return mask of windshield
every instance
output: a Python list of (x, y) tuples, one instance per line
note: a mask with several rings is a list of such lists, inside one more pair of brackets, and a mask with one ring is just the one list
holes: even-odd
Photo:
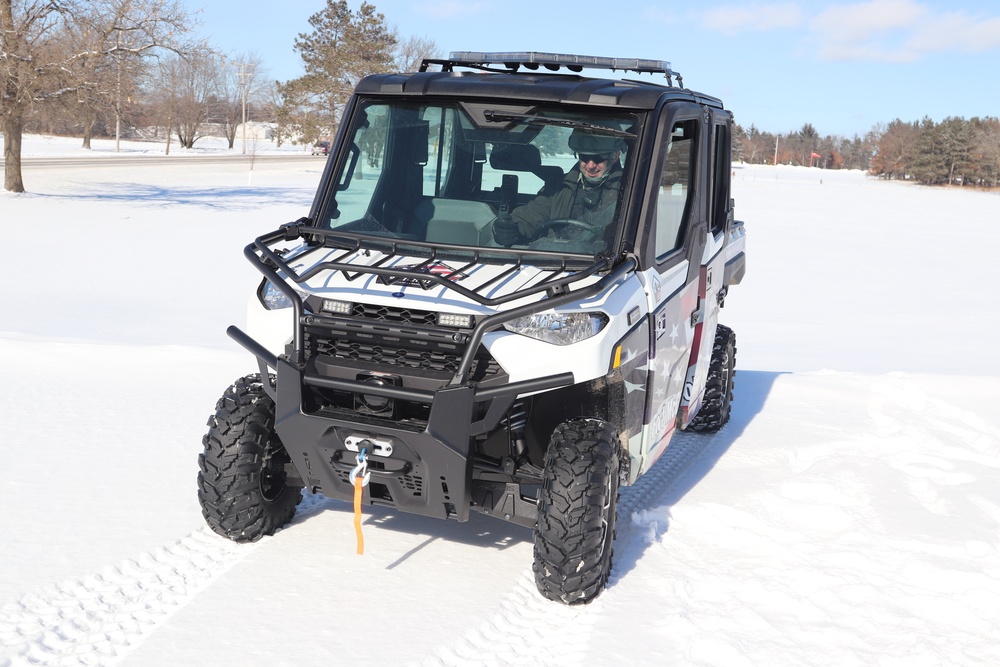
[(355, 115), (346, 155), (337, 177), (337, 189), (319, 223), (328, 229), (449, 246), (520, 249), (586, 255), (608, 252), (618, 230), (622, 183), (627, 174), (637, 119), (629, 114), (585, 113), (528, 105), (446, 102), (431, 104), (372, 102), (362, 105)]

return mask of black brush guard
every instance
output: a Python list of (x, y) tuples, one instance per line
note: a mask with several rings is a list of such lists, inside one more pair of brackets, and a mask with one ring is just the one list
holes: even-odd
[[(265, 389), (276, 403), (275, 428), (291, 458), (294, 468), (306, 486), (329, 497), (351, 501), (354, 491), (349, 475), (357, 460), (344, 441), (391, 443), (392, 456), (369, 458), (369, 500), (411, 513), (466, 521), (471, 503), (475, 438), (495, 431), (518, 396), (573, 385), (575, 376), (570, 372), (483, 388), (468, 378), (484, 334), (501, 327), (505, 322), (597, 295), (635, 268), (635, 260), (629, 256), (611, 273), (612, 261), (600, 257), (574, 271), (563, 254), (490, 248), (491, 258), (510, 256), (511, 268), (500, 276), (470, 287), (422, 270), (446, 255), (452, 259), (457, 252), (472, 256), (470, 263), (453, 272), (458, 274), (478, 264), (483, 255), (467, 247), (367, 237), (313, 228), (300, 220), (257, 239), (244, 250), (249, 261), (291, 301), (294, 312), (293, 342), (287, 354), (276, 356), (237, 327), (231, 326), (226, 333), (258, 359)], [(434, 391), (403, 386), (383, 386), (318, 374), (306, 364), (305, 328), (323, 323), (323, 318), (305, 311), (303, 300), (282, 276), (299, 284), (324, 271), (341, 271), (349, 281), (364, 275), (411, 280), (418, 284), (443, 286), (486, 306), (499, 306), (532, 294), (546, 294), (533, 303), (500, 311), (477, 322), (471, 332), (461, 334), (466, 344), (454, 376)], [(428, 404), (429, 414), (424, 428), (349, 415), (306, 411), (306, 387)], [(271, 246), (304, 237), (317, 248), (341, 248), (345, 253), (299, 274)], [(554, 266), (532, 285), (498, 298), (486, 298), (482, 293), (531, 261)], [(413, 249), (430, 256), (424, 264), (408, 268), (389, 268), (384, 265), (402, 249)], [(372, 267), (347, 264), (342, 261), (365, 246), (387, 254)], [(573, 284), (600, 273), (606, 274), (594, 284), (572, 289)], [(270, 367), (276, 371), (276, 383), (267, 382)]]

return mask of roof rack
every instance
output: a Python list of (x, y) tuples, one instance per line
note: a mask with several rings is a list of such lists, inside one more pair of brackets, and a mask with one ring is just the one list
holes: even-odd
[[(553, 71), (563, 68), (573, 72), (581, 72), (584, 68), (629, 71), (638, 73), (663, 74), (672, 86), (671, 77), (677, 76), (679, 85), (683, 85), (680, 74), (672, 70), (670, 62), (658, 60), (629, 58), (618, 58), (536, 52), (483, 52), (461, 51), (450, 53), (448, 59), (424, 59), (420, 67), (420, 72), (426, 72), (429, 65), (440, 65), (443, 71), (450, 72), (457, 66), (466, 67), (488, 71), (516, 71), (522, 67), (531, 70), (542, 68)], [(502, 66), (502, 70), (493, 69), (493, 65)]]

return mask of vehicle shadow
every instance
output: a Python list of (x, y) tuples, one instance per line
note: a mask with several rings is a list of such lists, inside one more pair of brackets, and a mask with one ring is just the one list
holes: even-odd
[(86, 192), (35, 193), (39, 197), (58, 199), (71, 199), (75, 201), (114, 202), (140, 202), (148, 206), (197, 206), (211, 209), (230, 210), (253, 209), (263, 205), (284, 204), (299, 204), (307, 208), (313, 197), (315, 188), (281, 186), (211, 187), (167, 187), (149, 184), (100, 182), (86, 185)]
[[(763, 408), (774, 381), (781, 373), (752, 371), (739, 371), (735, 388), (732, 414), (729, 423), (717, 433), (709, 435), (686, 433), (677, 434), (659, 461), (634, 486), (622, 490), (622, 499), (638, 510), (677, 503), (706, 476), (744, 431), (746, 427)], [(392, 569), (435, 542), (442, 541), (498, 550), (533, 541), (533, 529), (472, 512), (468, 522), (462, 523), (403, 513), (386, 507), (366, 505), (363, 510), (363, 526), (422, 536), (428, 538), (397, 558), (387, 569)], [(303, 523), (324, 512), (354, 513), (351, 503), (306, 493), (292, 524)], [(633, 569), (649, 544), (640, 540), (632, 540), (617, 550), (610, 585)], [(621, 536), (625, 522), (631, 522), (631, 517), (620, 511), (618, 518)]]
[[(435, 542), (441, 541), (503, 551), (517, 544), (533, 542), (532, 529), (470, 511), (469, 521), (462, 523), (400, 512), (388, 507), (373, 505), (364, 505), (362, 527), (421, 536), (426, 536), (426, 540), (398, 557), (387, 569), (392, 569)], [(350, 503), (316, 494), (304, 494), (304, 500), (300, 505), (292, 524), (303, 523), (322, 513), (331, 512), (353, 515), (353, 507)]]
[[(702, 481), (741, 436), (747, 427), (762, 410), (777, 378), (787, 373), (741, 370), (737, 372), (730, 422), (715, 434), (702, 434), (685, 432), (677, 433), (657, 463), (633, 487), (622, 489), (622, 504), (634, 511), (674, 506)], [(610, 586), (634, 568), (650, 545), (649, 540), (637, 536), (616, 548)], [(618, 535), (623, 536), (633, 525), (633, 516), (618, 511)], [(662, 534), (668, 531), (669, 525), (657, 527)]]

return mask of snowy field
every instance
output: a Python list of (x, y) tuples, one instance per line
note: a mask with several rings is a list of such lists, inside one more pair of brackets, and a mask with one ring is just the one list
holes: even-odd
[[(995, 253), (1000, 244), (1000, 195), (871, 181), (863, 175), (795, 168), (737, 167), (733, 193), (748, 230), (748, 274), (730, 294), (722, 320), (737, 331), (739, 352), (733, 419), (714, 436), (679, 435), (653, 471), (623, 493), (611, 586), (591, 606), (568, 608), (545, 601), (533, 590), (530, 531), (477, 515), (463, 525), (366, 508), (365, 556), (357, 557), (349, 506), (309, 495), (291, 527), (254, 545), (236, 546), (205, 529), (196, 498), (197, 455), (215, 400), (232, 380), (257, 368), (250, 356), (224, 335), (226, 326), (243, 321), (246, 298), (260, 279), (241, 254), (253, 237), (306, 213), (325, 159), (307, 158), (289, 163), (257, 163), (250, 187), (246, 163), (25, 169), (26, 194), (0, 193), (5, 278), (0, 296), (0, 666), (45, 665), (491, 665), (908, 666), (1000, 664), (1000, 360), (995, 343), (1000, 317)], [(80, 154), (74, 143), (29, 138), (26, 155)], [(130, 153), (157, 153), (138, 144)]]

